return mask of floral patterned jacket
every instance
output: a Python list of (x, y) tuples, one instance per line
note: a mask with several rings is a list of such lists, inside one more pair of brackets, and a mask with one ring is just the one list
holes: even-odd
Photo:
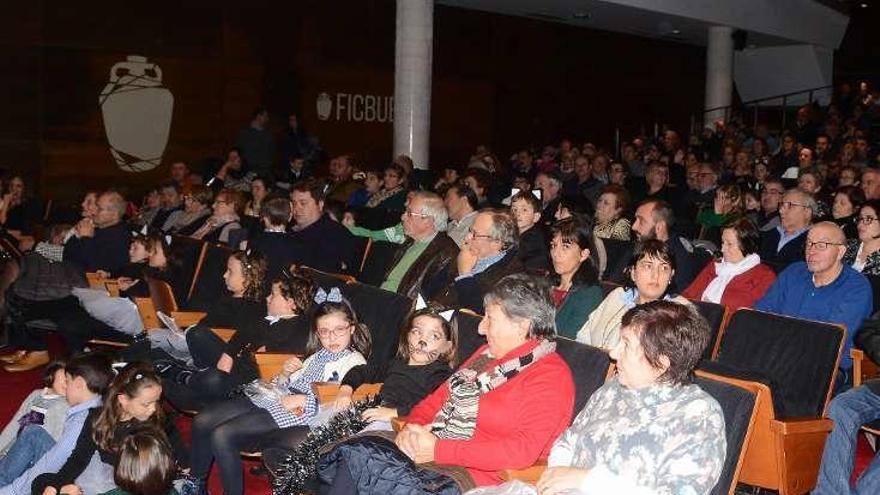
[(553, 445), (548, 461), (550, 467), (567, 466), (590, 469), (578, 493), (675, 494), (709, 494), (720, 477), (726, 453), (725, 421), (721, 409), (715, 400), (696, 385), (656, 385), (642, 389), (627, 389), (615, 378), (607, 383), (594, 394), (572, 424)]

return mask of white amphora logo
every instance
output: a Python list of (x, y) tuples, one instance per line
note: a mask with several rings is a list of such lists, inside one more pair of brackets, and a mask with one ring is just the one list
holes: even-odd
[(327, 93), (323, 92), (318, 95), (317, 99), (316, 104), (317, 115), (320, 120), (325, 121), (329, 119), (332, 109), (332, 101), (330, 97)]
[(147, 171), (159, 166), (168, 141), (173, 109), (174, 99), (169, 89), (162, 87), (162, 72), (158, 65), (147, 61), (146, 57), (132, 55), (127, 57), (126, 61), (115, 64), (110, 71), (109, 81), (98, 97), (111, 154), (121, 170), (128, 172), (140, 172)]

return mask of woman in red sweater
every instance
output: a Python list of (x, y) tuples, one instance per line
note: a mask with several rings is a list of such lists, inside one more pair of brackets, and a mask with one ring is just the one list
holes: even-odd
[[(464, 468), (454, 478), (461, 492), (476, 486), (501, 484), (500, 471), (506, 469), (524, 469), (547, 457), (554, 441), (569, 425), (573, 414), (575, 387), (569, 367), (555, 351), (555, 312), (547, 281), (522, 274), (515, 274), (503, 278), (485, 297), (486, 314), (479, 326), (479, 332), (487, 337), (487, 344), (478, 349), (444, 384), (413, 408), (405, 426), (394, 440), (400, 455), (408, 457), (418, 465), (430, 462)], [(375, 453), (365, 454), (361, 450), (351, 455), (368, 456), (369, 460), (348, 458), (345, 476), (339, 476), (337, 469), (319, 469), (323, 484), (333, 475), (331, 493), (382, 494), (381, 473), (387, 473), (389, 468)], [(396, 470), (395, 482), (405, 484), (408, 477)], [(338, 448), (328, 456), (339, 458)], [(401, 462), (391, 462), (399, 470)]]
[(775, 274), (770, 268), (761, 263), (757, 250), (759, 243), (759, 234), (753, 223), (745, 218), (740, 218), (725, 225), (722, 232), (721, 247), (722, 261), (708, 264), (686, 290), (681, 294), (689, 299), (706, 301), (726, 305), (732, 312), (741, 307), (751, 307), (765, 292), (775, 280)]

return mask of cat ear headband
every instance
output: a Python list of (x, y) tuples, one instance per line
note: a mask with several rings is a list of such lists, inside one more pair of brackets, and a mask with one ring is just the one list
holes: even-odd
[[(417, 311), (428, 308), (428, 306), (421, 294), (418, 294), (416, 302), (415, 309)], [(436, 313), (447, 322), (451, 322), (454, 313), (453, 309), (443, 311)]]

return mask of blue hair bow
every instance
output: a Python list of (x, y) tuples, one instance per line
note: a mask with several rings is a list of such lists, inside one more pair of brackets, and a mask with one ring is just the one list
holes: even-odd
[(321, 304), (325, 302), (341, 303), (343, 299), (341, 292), (338, 287), (332, 287), (329, 292), (325, 291), (323, 288), (319, 288), (315, 293), (314, 300), (316, 304)]

